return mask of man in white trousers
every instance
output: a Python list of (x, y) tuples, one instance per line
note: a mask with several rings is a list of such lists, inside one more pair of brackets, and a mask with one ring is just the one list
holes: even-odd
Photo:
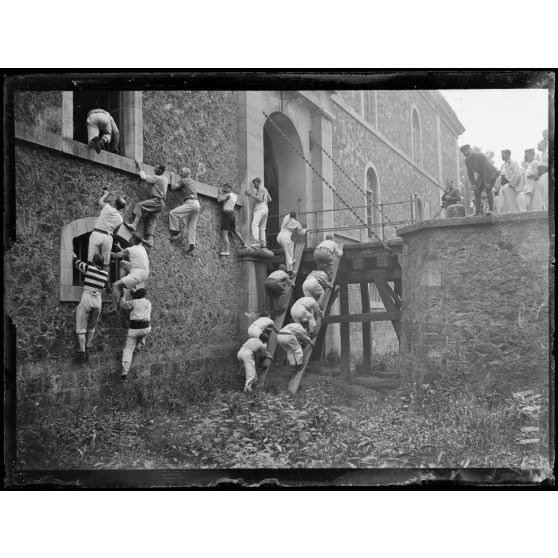
[(145, 338), (151, 331), (151, 302), (146, 297), (147, 292), (145, 288), (140, 288), (132, 292), (132, 300), (128, 301), (122, 300), (120, 303), (120, 308), (126, 311), (130, 311), (129, 324), (125, 345), (122, 356), (122, 368), (121, 379), (126, 380), (129, 372), (135, 349), (144, 344), (145, 344)]
[(288, 274), (292, 276), (294, 260), (294, 243), (292, 240), (292, 234), (295, 232), (300, 235), (304, 235), (307, 231), (296, 218), (298, 214), (294, 211), (292, 211), (284, 217), (281, 227), (281, 229), (277, 237), (277, 242), (284, 250), (286, 261), (286, 267)]
[(253, 386), (257, 381), (257, 377), (256, 364), (259, 362), (262, 371), (269, 367), (273, 359), (271, 355), (267, 350), (267, 343), (269, 339), (268, 334), (262, 333), (259, 338), (249, 338), (240, 349), (237, 354), (237, 358), (244, 366), (246, 377), (244, 391), (248, 393), (252, 392)]
[(169, 227), (170, 235), (169, 240), (174, 241), (180, 239), (180, 223), (183, 219), (186, 224), (188, 235), (189, 252), (194, 250), (196, 242), (196, 233), (198, 218), (201, 207), (198, 199), (196, 186), (195, 182), (192, 178), (192, 172), (190, 168), (184, 166), (179, 173), (181, 177), (177, 185), (171, 185), (171, 190), (175, 190), (181, 188), (184, 194), (183, 203), (169, 212)]
[(267, 190), (261, 183), (261, 179), (257, 177), (251, 180), (256, 192), (255, 194), (246, 189), (246, 195), (256, 200), (256, 204), (254, 210), (251, 230), (253, 239), (253, 246), (258, 246), (264, 249), (267, 245), (266, 238), (266, 230), (268, 214), (268, 205), (272, 200), (272, 199)]
[(272, 331), (278, 331), (275, 327), (274, 322), (269, 316), (268, 312), (265, 311), (261, 313), (260, 317), (251, 324), (248, 329), (248, 336), (252, 338), (259, 338), (262, 333), (264, 333), (269, 336)]
[(323, 318), (323, 313), (317, 301), (312, 297), (302, 297), (294, 303), (291, 309), (291, 315), (294, 321), (300, 324), (304, 322), (308, 322), (308, 332), (312, 338), (317, 332), (317, 319)]
[(290, 368), (292, 375), (303, 368), (303, 348), (309, 344), (313, 344), (307, 333), (305, 328), (308, 327), (308, 322), (304, 320), (300, 324), (295, 322), (288, 324), (281, 329), (277, 336), (277, 341), (286, 353)]

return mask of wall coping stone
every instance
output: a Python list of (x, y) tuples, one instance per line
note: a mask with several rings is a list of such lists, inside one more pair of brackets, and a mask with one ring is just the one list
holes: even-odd
[[(15, 139), (34, 144), (98, 164), (131, 174), (139, 178), (134, 160), (105, 151), (98, 154), (85, 144), (69, 138), (43, 130), (38, 126), (33, 126), (16, 120), (15, 125)], [(218, 187), (201, 182), (195, 181), (199, 195), (215, 199), (218, 195)], [(166, 175), (169, 179), (169, 187), (178, 183), (180, 177), (176, 172), (168, 171)], [(154, 166), (142, 163), (144, 170), (148, 173), (153, 172)], [(242, 196), (239, 194), (236, 206), (242, 206)]]
[(420, 221), (397, 229), (397, 234), (402, 237), (428, 229), (439, 229), (455, 227), (470, 227), (496, 225), (511, 223), (530, 221), (540, 221), (546, 223), (549, 221), (549, 216), (547, 211), (538, 211), (536, 212), (530, 212), (511, 214), (472, 216), (441, 219)]

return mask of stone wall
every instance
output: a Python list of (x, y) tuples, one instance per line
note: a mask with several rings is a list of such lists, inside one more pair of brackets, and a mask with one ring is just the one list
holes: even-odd
[[(430, 204), (431, 212), (436, 211), (440, 204), (441, 190), (427, 177), (408, 161), (382, 141), (358, 120), (338, 105), (334, 103), (334, 112), (336, 119), (333, 125), (333, 157), (362, 190), (365, 190), (365, 175), (367, 164), (372, 163), (377, 173), (381, 202), (410, 200), (412, 194), (418, 193), (422, 200)], [(364, 194), (358, 191), (352, 183), (334, 165), (333, 170), (333, 183), (341, 195), (353, 206), (364, 206), (366, 202)], [(402, 205), (386, 206), (385, 211), (386, 218), (392, 221), (411, 218), (410, 203)], [(334, 221), (336, 226), (356, 226), (360, 223), (349, 211), (335, 213)], [(356, 229), (345, 234), (355, 239), (360, 239), (360, 232)], [(396, 237), (395, 228), (387, 227), (386, 232), (389, 237)], [(344, 207), (334, 196), (334, 208)], [(380, 120), (385, 114), (379, 106), (378, 112)], [(361, 217), (365, 220), (365, 209), (360, 209)], [(406, 92), (396, 92), (402, 95)]]
[(239, 179), (238, 172), (238, 93), (233, 91), (184, 91), (146, 91), (142, 92), (143, 113), (144, 161), (153, 165), (161, 162), (177, 173), (183, 165), (190, 166), (195, 173), (198, 163), (202, 163), (208, 171), (199, 180), (216, 186), (225, 182), (237, 183)]
[[(49, 384), (53, 377), (62, 392), (96, 384), (90, 377), (118, 369), (125, 333), (117, 317), (101, 317), (94, 342), (94, 359), (78, 370), (69, 360), (77, 346), (75, 331), (75, 311), (78, 303), (60, 302), (60, 236), (62, 227), (77, 219), (98, 214), (97, 200), (104, 185), (108, 185), (113, 195), (127, 195), (132, 202), (127, 209), (126, 218), (130, 218), (134, 202), (147, 196), (144, 183), (138, 176), (23, 142), (16, 143), (16, 174), (17, 238), (6, 256), (6, 310), (17, 328), (17, 358), (20, 389), (29, 379), (36, 389), (56, 389)], [(172, 192), (167, 199), (167, 207), (159, 219), (153, 248), (150, 253), (150, 276), (146, 285), (153, 305), (153, 329), (144, 354), (132, 365), (141, 371), (157, 369), (163, 363), (173, 363), (181, 370), (213, 365), (205, 360), (227, 358), (235, 364), (234, 355), (245, 334), (240, 328), (246, 295), (240, 264), (235, 258), (218, 257), (220, 215), (216, 201), (202, 196), (197, 246), (193, 255), (185, 256), (187, 246), (170, 244), (168, 240), (168, 210), (181, 203), (180, 193)]]
[(62, 91), (16, 91), (14, 94), (14, 116), (16, 121), (20, 121), (30, 125), (36, 126), (46, 131), (58, 134), (61, 133), (62, 113)]
[(439, 369), (448, 374), (458, 373), (480, 378), (492, 373), (513, 386), (520, 387), (532, 381), (548, 379), (549, 349), (549, 239), (548, 215), (542, 212), (489, 217), (459, 218), (411, 225), (399, 231), (404, 243), (402, 262), (403, 282), (403, 335), (401, 350), (427, 369)]

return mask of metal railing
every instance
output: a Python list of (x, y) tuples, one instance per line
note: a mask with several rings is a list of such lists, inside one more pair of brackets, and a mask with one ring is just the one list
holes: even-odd
[[(384, 241), (396, 237), (396, 228), (415, 222), (417, 213), (415, 196), (411, 196), (408, 200), (378, 203), (374, 206), (368, 205), (354, 206), (350, 208), (345, 207), (303, 212), (297, 212), (297, 218), (308, 231), (308, 244), (312, 245), (314, 241), (321, 241), (320, 233), (338, 233), (355, 231), (359, 232), (359, 238), (354, 240), (362, 241), (363, 232), (368, 232), (367, 239), (374, 240), (369, 229), (379, 231), (376, 235)], [(377, 222), (371, 221), (367, 217), (367, 224), (335, 224), (336, 219), (342, 212), (349, 213), (349, 219), (353, 218), (353, 213), (356, 209), (364, 212), (373, 211), (378, 218)], [(279, 230), (281, 221), (288, 212), (277, 215), (268, 215), (268, 222), (272, 227), (276, 223)], [(399, 218), (388, 217), (389, 208), (400, 207)], [(267, 233), (268, 241), (274, 246), (278, 232)]]

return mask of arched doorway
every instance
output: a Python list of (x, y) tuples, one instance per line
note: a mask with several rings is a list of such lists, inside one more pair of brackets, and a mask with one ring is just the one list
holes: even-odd
[[(270, 205), (267, 229), (268, 247), (277, 249), (276, 239), (283, 216), (291, 210), (302, 212), (306, 211), (306, 171), (304, 161), (293, 149), (270, 120), (303, 152), (302, 144), (294, 125), (288, 117), (282, 113), (273, 113), (266, 121), (263, 132), (264, 172), (264, 185), (268, 190), (273, 200)], [(300, 220), (305, 225), (306, 221), (305, 216), (301, 216)]]

